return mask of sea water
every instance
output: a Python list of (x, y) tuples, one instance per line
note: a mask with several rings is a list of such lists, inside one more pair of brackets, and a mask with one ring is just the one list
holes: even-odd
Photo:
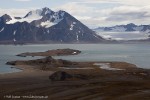
[(67, 48), (81, 50), (82, 52), (82, 53), (78, 55), (64, 56), (55, 57), (53, 58), (60, 59), (64, 59), (74, 61), (121, 61), (131, 63), (137, 65), (138, 67), (150, 69), (150, 48), (149, 43), (139, 43), (141, 44), (136, 43), (134, 44), (49, 44), (31, 45), (0, 45), (0, 74), (20, 71), (19, 69), (11, 68), (12, 66), (4, 64), (8, 61), (21, 60), (28, 60), (42, 58), (40, 57), (19, 57), (15, 55), (26, 52), (40, 52), (55, 49), (62, 49)]

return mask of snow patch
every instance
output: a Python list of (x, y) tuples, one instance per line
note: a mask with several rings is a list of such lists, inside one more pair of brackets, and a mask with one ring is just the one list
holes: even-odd
[(65, 13), (66, 12), (62, 12), (61, 15), (61, 17), (63, 17)]
[(16, 39), (14, 37), (13, 41), (16, 42)]
[(114, 39), (120, 41), (121, 40), (125, 40), (122, 38), (116, 38)]
[(70, 30), (73, 30), (74, 24), (71, 24), (70, 26)]
[[(59, 12), (55, 12), (53, 16), (52, 16), (55, 20), (54, 19), (54, 23), (59, 23), (62, 19), (63, 21), (63, 18), (59, 18)], [(64, 13), (63, 15), (64, 12), (60, 13), (62, 14), (61, 17), (63, 17)]]
[(12, 20), (11, 20), (5, 23), (8, 24), (13, 24), (17, 22), (26, 22), (30, 23), (35, 20), (38, 20), (42, 18), (42, 14), (41, 16), (42, 10), (41, 9), (37, 9), (37, 10), (30, 11), (27, 15), (27, 16), (20, 19), (14, 19), (16, 18), (11, 16)]
[(47, 30), (47, 33), (49, 33), (49, 30)]
[[(48, 28), (59, 23), (62, 19), (63, 21), (63, 18), (60, 18), (59, 17), (59, 12), (55, 12), (53, 16), (49, 17), (51, 18), (45, 22), (42, 22), (41, 25), (43, 27)], [(63, 11), (61, 14), (62, 17), (63, 17), (64, 13)], [(54, 21), (52, 23), (51, 20), (53, 17), (54, 19)]]
[(127, 29), (123, 27), (115, 27), (111, 29), (114, 31), (117, 32), (123, 32)]
[(150, 29), (148, 29), (144, 32), (149, 33), (150, 31)]
[(80, 34), (76, 33), (76, 38), (78, 42), (79, 40), (79, 35)]
[(79, 37), (77, 32), (76, 35), (77, 41), (79, 41)]
[(94, 35), (94, 37), (98, 38), (98, 36)]
[(100, 66), (101, 69), (110, 70), (123, 70), (125, 69), (112, 68), (111, 69), (110, 63), (94, 63), (94, 65)]
[(112, 38), (112, 36), (110, 35), (103, 35), (102, 37), (106, 39)]
[[(26, 22), (30, 23), (36, 20), (38, 20), (42, 19), (43, 15), (42, 16), (43, 9), (39, 9), (37, 10), (31, 11), (24, 17), (20, 19), (16, 19), (15, 17), (10, 17), (13, 19), (5, 23), (8, 24), (13, 24), (17, 22)], [(59, 12), (56, 12), (52, 15), (50, 17), (47, 21), (43, 22), (42, 22), (38, 25), (36, 25), (36, 27), (40, 27), (40, 26), (48, 28), (59, 23), (62, 19), (63, 21), (63, 17), (65, 13), (66, 12), (61, 11), (57, 11)], [(45, 15), (52, 12), (50, 11), (52, 10), (47, 10), (46, 12), (45, 10)], [(54, 19), (53, 21), (51, 20)]]
[(48, 28), (52, 26), (57, 24), (58, 23), (53, 23), (49, 21), (45, 21), (47, 22), (42, 22), (41, 25), (43, 27)]
[(76, 23), (77, 22), (73, 22), (74, 26)]
[(148, 34), (144, 32), (135, 31), (133, 32), (96, 32), (97, 35), (101, 36), (106, 39), (111, 40), (109, 39), (114, 40), (135, 40), (148, 39)]
[(83, 32), (82, 35), (83, 37)]
[(44, 13), (46, 14), (44, 15), (49, 14), (52, 12), (48, 10)]
[(4, 29), (4, 26), (0, 31), (1, 33)]
[(14, 30), (13, 35), (16, 35), (16, 31), (15, 32)]
[(13, 24), (17, 22), (26, 22), (30, 23), (35, 20), (38, 20), (42, 18), (42, 16), (32, 16), (28, 17), (19, 19), (15, 19), (14, 17), (11, 18), (13, 19), (5, 23), (8, 24)]
[(27, 16), (28, 17), (32, 17), (41, 16), (43, 10), (42, 9), (38, 9), (36, 10), (30, 11)]
[(137, 26), (139, 27), (134, 27), (133, 29), (140, 32), (143, 28), (143, 26)]
[(71, 54), (76, 54), (78, 52), (74, 52)]

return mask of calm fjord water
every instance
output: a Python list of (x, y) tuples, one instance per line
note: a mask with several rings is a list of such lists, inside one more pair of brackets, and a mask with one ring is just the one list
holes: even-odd
[(45, 51), (53, 49), (59, 49), (68, 48), (81, 50), (82, 52), (81, 54), (72, 56), (66, 56), (54, 57), (68, 60), (77, 61), (122, 61), (131, 63), (135, 64), (139, 67), (144, 68), (150, 68), (150, 47), (148, 43), (146, 44), (142, 43), (144, 44), (54, 44), (28, 45), (22, 45), (24, 46), (16, 45), (18, 46), (10, 45), (0, 45), (0, 74), (5, 73), (14, 72), (19, 70), (11, 68), (11, 66), (4, 64), (8, 61), (19, 60), (23, 60), (36, 59), (41, 57), (20, 57), (14, 56), (20, 53), (27, 52), (34, 52)]

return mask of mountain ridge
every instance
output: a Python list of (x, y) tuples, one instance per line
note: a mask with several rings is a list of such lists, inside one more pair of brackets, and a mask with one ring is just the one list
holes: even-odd
[(99, 27), (92, 30), (96, 30), (103, 31), (114, 32), (127, 32), (136, 31), (150, 33), (150, 25), (137, 25), (133, 23), (128, 23), (130, 24), (122, 25), (117, 25), (109, 27)]
[(99, 27), (95, 29), (92, 30), (96, 31), (97, 34), (108, 40), (119, 40), (130, 41), (128, 40), (137, 41), (149, 41), (150, 39), (150, 25), (136, 25), (132, 23), (130, 23), (126, 25), (119, 25), (108, 27)]
[(87, 43), (96, 43), (106, 41), (101, 36), (97, 35), (94, 31), (90, 29), (85, 25), (68, 13), (64, 11), (60, 10), (56, 12), (53, 11), (46, 7), (41, 9), (31, 11), (28, 13), (23, 17), (11, 17), (11, 16), (6, 14), (1, 17), (0, 18), (0, 42), (8, 41), (13, 43), (16, 42), (16, 43), (20, 42), (24, 43), (25, 42), (32, 42), (30, 43), (37, 42), (43, 42), (48, 41), (54, 43), (82, 43), (80, 42)]

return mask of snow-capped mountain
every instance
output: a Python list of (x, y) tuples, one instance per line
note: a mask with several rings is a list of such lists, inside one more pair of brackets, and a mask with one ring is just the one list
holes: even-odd
[(28, 13), (23, 17), (13, 17), (9, 15), (6, 14), (0, 17), (0, 42), (17, 42), (15, 43), (23, 42), (21, 43), (28, 42), (57, 42), (70, 43), (79, 42), (77, 43), (84, 42), (89, 42), (87, 43), (94, 42), (98, 42), (105, 41), (103, 38), (98, 35), (93, 31), (79, 21), (75, 18), (66, 12), (61, 10), (56, 12), (53, 11), (46, 7), (46, 8), (39, 9), (32, 11), (31, 11)]
[(110, 27), (99, 27), (93, 30), (104, 32), (131, 32), (136, 31), (150, 33), (150, 25), (136, 25), (132, 23), (125, 25), (118, 25)]
[(148, 40), (150, 37), (150, 25), (136, 25), (132, 23), (125, 25), (118, 25), (111, 27), (99, 27), (93, 30), (97, 32), (97, 34), (108, 40), (113, 40), (111, 39), (116, 40)]

